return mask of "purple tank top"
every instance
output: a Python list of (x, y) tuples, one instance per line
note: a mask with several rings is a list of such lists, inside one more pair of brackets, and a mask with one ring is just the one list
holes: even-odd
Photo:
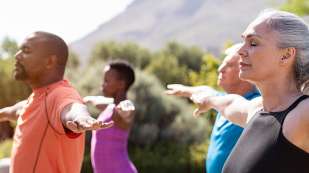
[[(127, 150), (127, 143), (129, 132), (125, 130), (119, 128), (114, 125), (113, 127), (105, 129), (98, 130), (92, 132), (91, 149), (91, 159), (94, 173), (138, 173), (135, 167), (129, 158)], [(111, 120), (115, 105), (111, 104), (99, 115), (98, 120), (106, 122)]]

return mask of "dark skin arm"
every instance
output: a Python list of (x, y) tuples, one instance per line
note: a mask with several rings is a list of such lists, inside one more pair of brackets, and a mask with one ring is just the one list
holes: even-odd
[(0, 109), (0, 122), (7, 121), (16, 121), (18, 119), (20, 111), (21, 111), (26, 104), (27, 101), (25, 100), (23, 101), (21, 101), (12, 106), (7, 107)]

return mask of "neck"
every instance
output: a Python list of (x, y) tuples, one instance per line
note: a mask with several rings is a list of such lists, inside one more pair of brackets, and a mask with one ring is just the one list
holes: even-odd
[(114, 97), (115, 101), (116, 106), (117, 105), (122, 101), (127, 99), (127, 95), (126, 92), (121, 92), (117, 93), (118, 94)]
[(263, 81), (262, 83), (258, 83), (256, 84), (260, 90), (263, 98), (263, 107), (265, 111), (274, 112), (276, 112), (284, 110), (295, 101), (298, 97), (302, 95), (302, 93), (297, 89), (295, 80), (293, 79), (282, 78), (282, 79), (274, 81)]
[(54, 77), (49, 77), (43, 78), (38, 82), (29, 82), (30, 87), (33, 89), (35, 89), (43, 87), (59, 81), (63, 80), (63, 77), (61, 76), (52, 76)]

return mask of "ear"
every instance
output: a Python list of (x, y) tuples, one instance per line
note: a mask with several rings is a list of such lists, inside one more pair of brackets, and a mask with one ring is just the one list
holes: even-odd
[(126, 85), (126, 84), (125, 80), (120, 80), (119, 83), (119, 88), (120, 88), (124, 91), (125, 91)]
[(293, 62), (296, 57), (296, 49), (293, 47), (288, 47), (290, 48), (285, 48), (283, 51), (283, 53), (280, 60), (280, 64), (286, 64), (290, 62)]
[(46, 68), (49, 69), (55, 68), (57, 64), (57, 59), (56, 55), (50, 55), (48, 58)]

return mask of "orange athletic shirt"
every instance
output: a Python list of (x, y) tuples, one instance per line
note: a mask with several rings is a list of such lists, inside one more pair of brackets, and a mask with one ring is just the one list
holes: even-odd
[(67, 135), (61, 121), (60, 114), (64, 107), (75, 102), (82, 103), (81, 97), (78, 93), (66, 80), (63, 80), (44, 87), (33, 90), (33, 92), (29, 97), (26, 105), (22, 111), (17, 121), (17, 126), (15, 131), (10, 172), (13, 173), (80, 173), (84, 150), (84, 134), (78, 136), (74, 138), (70, 138), (70, 135)]

